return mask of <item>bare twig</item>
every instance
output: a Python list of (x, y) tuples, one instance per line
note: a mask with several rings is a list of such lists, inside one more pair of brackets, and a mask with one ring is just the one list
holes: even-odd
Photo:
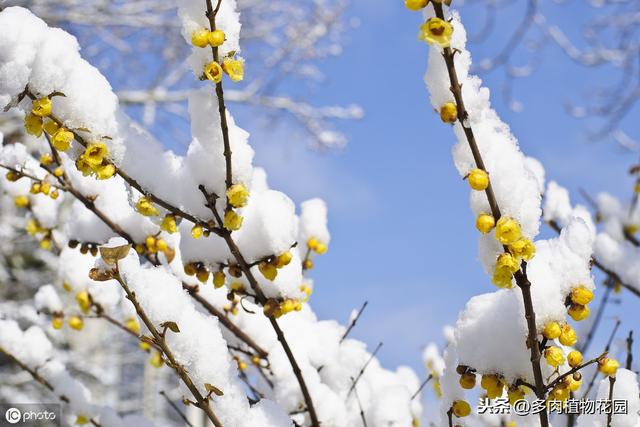
[(339, 341), (341, 344), (355, 326), (361, 315), (366, 307), (369, 301), (365, 301), (360, 309), (357, 314), (350, 323), (347, 329)]
[(186, 424), (190, 427), (194, 427), (182, 410), (167, 396), (164, 390), (161, 390), (159, 393), (174, 410)]
[(633, 344), (633, 330), (630, 330), (628, 337), (626, 341), (627, 345), (627, 356), (625, 365), (626, 369), (631, 370), (632, 366), (633, 356), (632, 352)]
[[(616, 380), (616, 376), (609, 376), (609, 392), (608, 396), (609, 404), (613, 405), (613, 397), (614, 385)], [(611, 427), (612, 417), (613, 413), (612, 409), (607, 412), (607, 427)]]
[(358, 382), (364, 373), (367, 367), (370, 363), (375, 357), (375, 356), (382, 346), (383, 344), (384, 343), (380, 342), (375, 349), (373, 353), (372, 353), (370, 357), (360, 370), (354, 381), (353, 381), (351, 386), (347, 394), (348, 397), (355, 388)]
[(433, 377), (433, 376), (431, 373), (420, 385), (419, 387), (413, 395), (412, 395), (410, 400), (412, 400), (416, 398), (420, 393), (423, 389)]

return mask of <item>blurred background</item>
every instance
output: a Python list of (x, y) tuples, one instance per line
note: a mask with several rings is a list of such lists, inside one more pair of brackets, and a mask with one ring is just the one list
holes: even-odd
[[(311, 304), (321, 319), (335, 319), (346, 325), (353, 310), (369, 302), (352, 335), (369, 343), (370, 350), (383, 341), (378, 357), (389, 369), (405, 363), (426, 376), (420, 353), (430, 341), (444, 347), (443, 327), (454, 324), (469, 297), (494, 289), (478, 260), (474, 219), (468, 207), (468, 189), (453, 166), (450, 152), (455, 137), (430, 106), (423, 81), (428, 47), (416, 39), (422, 15), (406, 10), (401, 0), (378, 2), (359, 0), (241, 0), (246, 71), (244, 83), (226, 89), (229, 107), (237, 122), (251, 133), (251, 143), (256, 151), (255, 163), (266, 168), (271, 186), (290, 195), (297, 203), (318, 196), (328, 201), (332, 239), (328, 254), (319, 259), (311, 274), (316, 282)], [(632, 196), (634, 177), (627, 171), (638, 162), (638, 125), (636, 101), (640, 92), (640, 3), (633, 1), (454, 0), (452, 7), (460, 11), (467, 30), (476, 72), (491, 90), (493, 106), (512, 129), (524, 153), (542, 161), (548, 178), (570, 189), (573, 202), (589, 205), (585, 196), (608, 192), (627, 202)], [(121, 1), (35, 0), (2, 2), (26, 6), (51, 24), (64, 27), (78, 37), (85, 56), (109, 78), (128, 112), (168, 147), (183, 154), (190, 140), (185, 104), (187, 90), (197, 85), (184, 61), (189, 49), (180, 36), (173, 2)], [(625, 291), (610, 299), (592, 347), (594, 353), (603, 347), (617, 318), (622, 321), (616, 344), (638, 323), (639, 298)], [(46, 277), (46, 262), (12, 264), (17, 246), (4, 247), (3, 300), (22, 297), (11, 284), (21, 277), (25, 265)], [(0, 128), (8, 141), (20, 137), (20, 122), (4, 118)], [(434, 395), (428, 390), (425, 398), (431, 411)], [(552, 237), (555, 232), (543, 226), (542, 237)]]

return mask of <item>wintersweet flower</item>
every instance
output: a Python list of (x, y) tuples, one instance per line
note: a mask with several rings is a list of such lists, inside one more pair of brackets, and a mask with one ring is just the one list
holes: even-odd
[(612, 358), (608, 357), (602, 357), (598, 362), (598, 368), (601, 373), (608, 376), (615, 376), (620, 365), (618, 361)]
[(203, 230), (201, 226), (196, 224), (196, 225), (193, 226), (191, 230), (191, 235), (194, 239), (198, 239), (202, 236), (203, 232)]
[(55, 149), (63, 152), (69, 149), (74, 138), (74, 134), (70, 131), (64, 128), (61, 128), (55, 132), (52, 139), (52, 143)]
[(553, 340), (554, 339), (559, 338), (562, 332), (562, 329), (558, 322), (550, 322), (545, 325), (543, 332), (543, 336), (549, 340)]
[(137, 212), (138, 212), (142, 215), (147, 216), (157, 216), (159, 213), (158, 209), (155, 207), (149, 199), (145, 197), (142, 197), (138, 199), (135, 207)]
[(51, 325), (54, 329), (58, 330), (62, 329), (62, 328), (64, 324), (63, 317), (58, 315), (54, 315), (51, 320)]
[(495, 224), (495, 220), (493, 216), (485, 213), (478, 214), (476, 221), (476, 227), (482, 234), (486, 234), (490, 232), (494, 228)]
[(162, 221), (161, 220), (160, 228), (168, 233), (172, 234), (177, 232), (177, 225), (175, 216), (171, 214), (169, 214), (164, 217)]
[(29, 206), (30, 202), (28, 196), (24, 195), (21, 195), (14, 197), (14, 202), (15, 206), (19, 208), (23, 208)]
[(576, 321), (580, 321), (589, 317), (590, 311), (588, 307), (583, 305), (575, 304), (571, 304), (568, 310), (568, 313), (571, 318)]
[(39, 137), (42, 135), (43, 127), (42, 118), (31, 113), (25, 116), (24, 123), (24, 127), (27, 133), (34, 136)]
[(205, 65), (204, 70), (204, 74), (207, 79), (216, 83), (221, 82), (223, 73), (222, 68), (217, 62), (213, 61)]
[(139, 322), (136, 318), (132, 317), (130, 317), (126, 319), (125, 324), (126, 328), (131, 331), (135, 333), (137, 335), (139, 335), (141, 330), (141, 326)]
[(249, 192), (243, 184), (235, 184), (227, 189), (226, 193), (227, 199), (230, 205), (235, 208), (240, 208), (246, 206), (248, 200)]
[(447, 102), (441, 106), (440, 111), (440, 116), (441, 120), (445, 123), (455, 123), (458, 117), (457, 106), (452, 102)]
[(544, 352), (544, 356), (548, 364), (554, 368), (562, 365), (565, 361), (565, 357), (563, 352), (560, 348), (555, 346), (547, 347)]
[(221, 287), (225, 284), (226, 278), (225, 273), (221, 271), (218, 271), (214, 273), (213, 278), (213, 283), (215, 288), (217, 289)]
[(586, 305), (592, 301), (594, 296), (592, 291), (583, 286), (575, 287), (571, 292), (571, 301), (576, 304)]
[(581, 352), (576, 350), (572, 350), (567, 356), (568, 365), (574, 368), (581, 364), (583, 360), (583, 356)]
[(70, 327), (75, 330), (79, 330), (83, 329), (84, 323), (83, 319), (80, 316), (74, 315), (69, 318), (67, 322), (69, 326)]
[(293, 256), (290, 251), (287, 251), (278, 256), (275, 260), (275, 264), (276, 268), (282, 268), (288, 265), (291, 261), (293, 257)]
[(202, 28), (197, 30), (193, 32), (191, 37), (191, 41), (194, 46), (202, 48), (207, 46), (209, 43), (209, 34), (210, 32), (206, 29)]
[(96, 174), (97, 179), (101, 180), (108, 179), (114, 176), (116, 172), (115, 166), (113, 164), (109, 163), (108, 164), (98, 167), (95, 172)]
[(461, 417), (465, 417), (469, 415), (471, 410), (470, 406), (466, 401), (462, 400), (455, 400), (452, 406), (452, 411), (455, 416), (461, 418)]
[(240, 229), (243, 221), (243, 217), (231, 210), (230, 210), (225, 213), (223, 223), (224, 228), (230, 231), (236, 231)]
[(33, 101), (32, 106), (32, 114), (41, 117), (46, 117), (50, 115), (52, 110), (52, 104), (50, 98), (44, 97)]
[(475, 387), (476, 381), (476, 375), (470, 372), (465, 372), (467, 373), (462, 374), (459, 380), (460, 386), (464, 389), (472, 389)]
[(237, 82), (243, 80), (244, 74), (244, 59), (241, 58), (235, 59), (236, 58), (224, 57), (222, 67), (225, 73), (227, 73), (232, 81)]
[(471, 170), (467, 176), (468, 183), (473, 190), (480, 191), (485, 191), (489, 184), (489, 177), (487, 172), (478, 168), (476, 168)]
[(90, 142), (87, 146), (83, 154), (84, 159), (90, 166), (94, 167), (100, 166), (105, 158), (108, 154), (108, 150), (106, 144), (99, 142)]
[(88, 313), (88, 312), (91, 307), (91, 298), (88, 292), (83, 290), (83, 291), (78, 292), (75, 297), (76, 301), (84, 314)]
[(444, 48), (449, 47), (452, 33), (453, 33), (453, 26), (448, 22), (436, 17), (432, 17), (423, 24), (420, 27), (419, 39), (431, 44), (436, 44)]
[(566, 324), (562, 327), (562, 332), (559, 338), (560, 343), (565, 346), (573, 346), (577, 341), (577, 335), (574, 329), (570, 325)]
[(48, 120), (44, 123), (43, 128), (46, 133), (50, 135), (54, 135), (60, 128), (58, 124), (53, 120)]
[(149, 362), (153, 367), (158, 368), (162, 367), (164, 363), (164, 362), (160, 353), (156, 351), (154, 351), (149, 361)]
[(273, 264), (266, 262), (261, 262), (258, 267), (259, 267), (259, 270), (265, 278), (271, 281), (272, 281), (276, 278), (277, 274), (278, 274), (277, 269)]
[(516, 220), (503, 216), (497, 221), (496, 228), (496, 236), (497, 240), (504, 245), (508, 245), (512, 244), (521, 238), (521, 231), (520, 226)]
[(521, 238), (508, 246), (510, 252), (515, 256), (523, 259), (527, 261), (531, 260), (535, 254), (535, 245), (529, 239)]
[(520, 400), (524, 399), (525, 395), (524, 391), (519, 387), (514, 387), (508, 389), (507, 394), (508, 398), (511, 405), (515, 405), (515, 403), (519, 400)]
[(218, 47), (222, 45), (224, 43), (225, 39), (225, 33), (221, 30), (217, 29), (213, 31), (212, 31), (207, 34), (207, 42), (210, 46), (214, 47)]
[(428, 3), (428, 0), (405, 0), (405, 7), (410, 10), (413, 11), (418, 11), (426, 7)]

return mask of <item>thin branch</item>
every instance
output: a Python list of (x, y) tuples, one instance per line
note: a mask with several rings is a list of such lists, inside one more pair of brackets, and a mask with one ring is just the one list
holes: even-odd
[[(620, 325), (620, 320), (617, 320), (615, 325), (610, 336), (606, 345), (604, 353), (608, 353), (618, 328)], [(598, 370), (596, 369), (582, 397), (583, 400), (588, 396), (594, 384), (598, 374)]]
[(190, 427), (194, 427), (182, 410), (167, 396), (164, 390), (161, 390), (159, 393), (166, 401), (175, 411), (186, 424)]
[[(616, 380), (616, 376), (609, 376), (609, 395), (608, 393), (609, 404), (613, 405), (613, 397), (614, 385)], [(611, 427), (611, 424), (612, 420), (613, 410), (611, 410), (607, 412), (607, 427)]]
[(631, 370), (632, 366), (633, 356), (632, 352), (633, 344), (633, 330), (630, 330), (628, 337), (626, 341), (627, 345), (627, 354), (626, 363), (625, 365), (626, 369)]
[(350, 323), (347, 329), (341, 338), (339, 342), (340, 343), (342, 343), (349, 334), (353, 328), (354, 328), (362, 313), (366, 307), (369, 301), (365, 301), (355, 317), (354, 318)]
[(375, 357), (375, 356), (382, 346), (383, 344), (384, 343), (380, 342), (370, 357), (360, 370), (355, 380), (353, 381), (351, 386), (347, 394), (348, 397), (355, 388), (358, 382), (364, 373), (366, 369), (370, 363)]
[(596, 363), (600, 360), (607, 355), (607, 350), (599, 356), (581, 364), (581, 365), (575, 367), (563, 374), (556, 378), (554, 381), (547, 385), (547, 391), (552, 390), (555, 386), (561, 382), (567, 377), (575, 373), (592, 364)]
[[(364, 427), (367, 427), (367, 422), (365, 416), (364, 410), (356, 388), (354, 388), (354, 393), (359, 407), (360, 415)], [(350, 380), (354, 381), (353, 376)]]
[(412, 400), (416, 398), (420, 393), (423, 389), (433, 377), (433, 376), (431, 373), (421, 384), (414, 394), (411, 396), (410, 400)]

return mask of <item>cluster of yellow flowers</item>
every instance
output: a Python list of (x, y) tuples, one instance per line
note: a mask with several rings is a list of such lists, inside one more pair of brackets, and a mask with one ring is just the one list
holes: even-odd
[(171, 262), (175, 256), (175, 250), (169, 246), (167, 242), (163, 239), (155, 235), (148, 235), (145, 240), (144, 244), (139, 243), (135, 245), (135, 249), (138, 254), (155, 254), (159, 252), (163, 252), (169, 263)]
[(29, 235), (36, 237), (40, 233), (42, 236), (40, 240), (40, 246), (42, 249), (49, 250), (53, 245), (52, 230), (42, 227), (38, 221), (32, 218), (27, 221), (25, 229)]
[(571, 304), (568, 309), (568, 313), (571, 318), (576, 321), (580, 321), (585, 319), (590, 315), (590, 311), (587, 305), (593, 300), (593, 292), (583, 286), (578, 286), (572, 290), (570, 296)]
[(78, 157), (75, 164), (77, 169), (85, 176), (94, 175), (96, 178), (101, 180), (110, 178), (115, 175), (116, 171), (115, 166), (108, 160), (108, 149), (105, 143), (97, 141), (88, 143), (83, 154)]
[[(249, 192), (243, 184), (234, 184), (227, 189), (226, 193), (227, 201), (229, 209), (226, 210), (223, 220), (223, 227), (230, 231), (236, 231), (241, 228), (244, 218), (231, 208), (241, 208), (246, 206), (249, 196)], [(199, 231), (192, 230), (192, 234), (195, 238), (199, 238)]]
[[(84, 325), (84, 321), (82, 317), (78, 315), (73, 315), (68, 317), (67, 322), (68, 326), (73, 329), (78, 331), (83, 329)], [(54, 329), (59, 330), (64, 326), (64, 314), (57, 312), (52, 314), (51, 324)]]
[(263, 276), (267, 279), (271, 281), (275, 280), (278, 274), (278, 270), (288, 265), (291, 261), (293, 257), (290, 251), (287, 251), (277, 256), (273, 256), (259, 263), (258, 267)]
[[(242, 80), (244, 76), (244, 61), (241, 57), (236, 57), (235, 52), (231, 52), (228, 56), (224, 57), (221, 65), (215, 60), (206, 64), (204, 68), (204, 74), (205, 78), (216, 83), (221, 83), (223, 72), (227, 74), (233, 82), (237, 82)], [(210, 31), (203, 28), (192, 32), (192, 44), (197, 47), (203, 48), (209, 46), (216, 48), (222, 45), (225, 41), (226, 37), (223, 31), (219, 30)]]
[(289, 313), (293, 311), (300, 311), (302, 308), (302, 303), (300, 300), (287, 298), (281, 301), (271, 298), (266, 301), (263, 308), (263, 312), (265, 316), (278, 318), (285, 314)]
[(312, 269), (314, 264), (311, 258), (311, 254), (312, 252), (318, 255), (321, 255), (327, 252), (328, 246), (315, 237), (310, 237), (307, 241), (307, 245), (308, 251), (307, 255), (303, 261), (303, 269), (308, 270)]
[[(195, 276), (200, 282), (205, 283), (207, 282), (210, 276), (210, 272), (204, 264), (200, 262), (194, 262), (185, 264), (184, 271), (187, 275), (191, 276)], [(220, 270), (213, 273), (213, 284), (216, 289), (221, 287), (225, 284), (226, 278), (226, 274)], [(230, 274), (234, 274), (234, 277), (240, 277), (241, 273), (240, 269), (229, 267)]]

